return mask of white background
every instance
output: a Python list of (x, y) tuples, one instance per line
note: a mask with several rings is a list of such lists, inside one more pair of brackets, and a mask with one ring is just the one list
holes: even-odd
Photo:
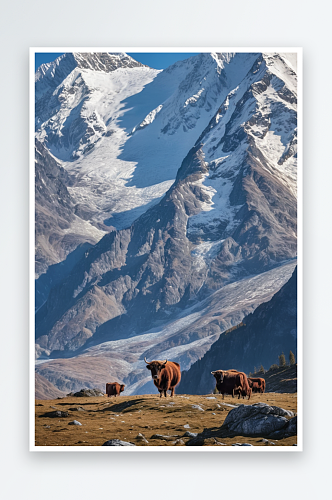
[[(140, 498), (171, 495), (177, 498), (225, 497), (252, 499), (267, 496), (272, 500), (282, 497), (297, 498), (312, 495), (323, 498), (328, 496), (331, 432), (330, 425), (331, 403), (330, 384), (327, 377), (331, 355), (331, 257), (329, 253), (331, 246), (331, 162), (329, 152), (331, 141), (331, 67), (330, 56), (331, 36), (329, 3), (322, 0), (313, 3), (287, 0), (194, 1), (110, 0), (59, 0), (55, 2), (18, 0), (12, 3), (2, 3), (0, 25), (1, 47), (1, 106), (0, 110), (1, 170), (0, 178), (1, 238), (0, 252), (1, 272), (0, 301), (2, 312), (1, 369), (0, 446), (1, 496), (7, 500), (18, 499), (101, 498), (105, 495), (115, 498)], [(304, 53), (304, 406), (304, 451), (300, 453), (68, 453), (32, 453), (28, 451), (28, 132), (28, 56), (30, 47), (93, 46), (183, 47), (226, 46), (303, 47)]]

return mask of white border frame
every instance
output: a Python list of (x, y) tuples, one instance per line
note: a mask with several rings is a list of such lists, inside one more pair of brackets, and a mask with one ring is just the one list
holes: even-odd
[[(30, 47), (29, 74), (29, 451), (58, 452), (95, 452), (195, 452), (239, 452), (243, 453), (256, 452), (283, 452), (287, 451), (298, 452), (303, 452), (303, 304), (303, 52), (302, 47)], [(170, 53), (225, 52), (268, 52), (297, 53), (298, 105), (298, 175), (297, 179), (298, 193), (297, 203), (298, 209), (297, 215), (298, 229), (297, 292), (297, 363), (298, 367), (297, 388), (297, 446), (263, 447), (204, 447), (200, 446), (184, 447), (153, 446), (139, 447), (115, 447), (89, 446), (85, 447), (75, 446), (35, 446), (35, 439), (35, 312), (35, 181), (34, 134), (35, 88), (34, 84), (35, 68), (35, 54), (38, 53), (84, 52), (102, 52), (151, 53), (166, 52)]]

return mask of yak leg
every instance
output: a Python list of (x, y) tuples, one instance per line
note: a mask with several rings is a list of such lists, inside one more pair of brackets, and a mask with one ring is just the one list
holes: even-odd
[(174, 387), (172, 387), (171, 390), (171, 397), (175, 396), (174, 395)]
[(164, 396), (167, 397), (167, 390), (164, 390)]

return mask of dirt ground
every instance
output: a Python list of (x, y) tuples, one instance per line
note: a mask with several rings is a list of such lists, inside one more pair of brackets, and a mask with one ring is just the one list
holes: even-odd
[[(89, 397), (85, 398), (69, 397), (53, 400), (36, 400), (35, 435), (35, 445), (68, 447), (75, 446), (99, 446), (111, 439), (118, 439), (136, 444), (138, 446), (184, 446), (192, 438), (184, 436), (185, 432), (200, 433), (208, 428), (215, 435), (199, 442), (203, 446), (230, 446), (236, 443), (247, 443), (256, 446), (291, 446), (297, 443), (296, 436), (280, 440), (270, 440), (266, 443), (261, 437), (230, 436), (219, 430), (232, 406), (227, 405), (250, 404), (261, 402), (280, 407), (297, 413), (297, 393), (266, 393), (252, 395), (251, 400), (243, 399), (239, 400), (226, 395), (223, 401), (222, 395), (210, 394), (204, 396), (190, 395), (177, 395), (173, 397), (161, 398), (156, 395), (108, 397)], [(67, 417), (51, 417), (46, 414), (58, 410), (69, 413)], [(67, 425), (74, 420), (79, 421), (82, 425)], [(140, 440), (139, 434), (143, 435), (149, 443)], [(193, 405), (199, 405), (204, 411), (194, 408)], [(164, 437), (153, 438), (156, 433)]]

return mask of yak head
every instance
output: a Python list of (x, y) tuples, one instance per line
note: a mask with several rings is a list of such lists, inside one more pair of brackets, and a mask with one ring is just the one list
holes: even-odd
[(156, 360), (149, 362), (148, 363), (145, 357), (144, 360), (147, 364), (146, 368), (151, 371), (151, 373), (152, 379), (157, 381), (160, 379), (162, 370), (164, 369), (167, 363), (167, 359), (164, 361), (160, 361)]
[(123, 384), (121, 385), (120, 386), (120, 392), (123, 392), (124, 391), (125, 385)]
[(224, 372), (222, 370), (218, 370), (216, 371), (212, 371), (211, 374), (215, 377), (216, 381), (216, 383), (222, 383), (223, 381), (224, 376)]

